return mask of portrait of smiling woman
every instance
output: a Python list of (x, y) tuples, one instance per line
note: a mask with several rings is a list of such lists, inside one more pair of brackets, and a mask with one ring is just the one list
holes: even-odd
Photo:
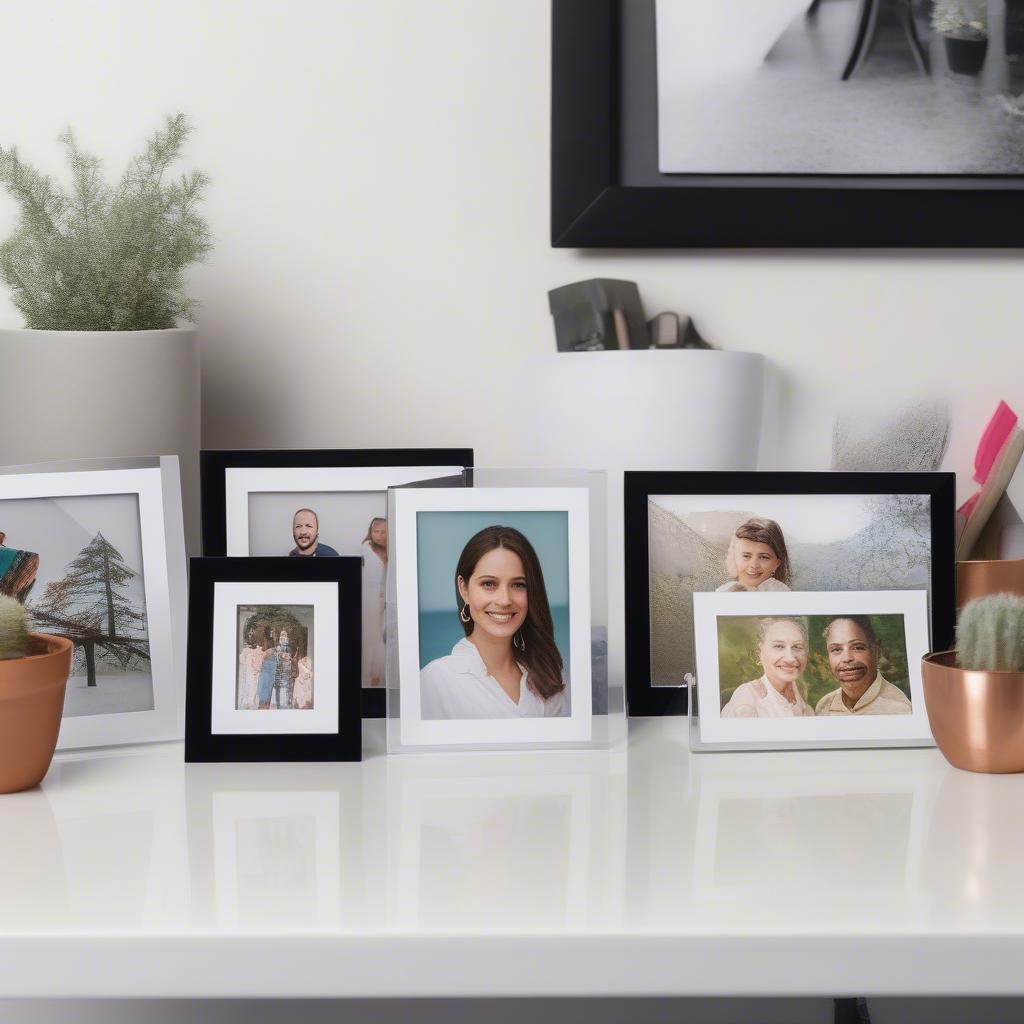
[(763, 670), (762, 677), (738, 685), (721, 711), (722, 718), (752, 718), (813, 717), (815, 712), (805, 701), (798, 684), (807, 666), (809, 648), (807, 622), (800, 617), (765, 617), (758, 620), (756, 653)]
[(452, 615), (457, 615), (464, 635), (454, 646), (450, 654), (431, 660), (420, 673), (421, 711), (423, 719), (481, 719), (569, 717), (570, 705), (562, 655), (555, 641), (553, 621), (541, 564), (532, 544), (522, 532), (509, 526), (493, 525), (477, 531), (464, 546), (454, 571), (455, 599)]

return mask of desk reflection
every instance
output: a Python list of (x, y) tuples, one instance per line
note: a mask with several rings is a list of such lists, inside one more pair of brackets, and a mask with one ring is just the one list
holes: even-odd
[(584, 927), (607, 906), (607, 893), (595, 891), (616, 848), (624, 855), (624, 845), (595, 843), (595, 781), (579, 762), (556, 754), (539, 758), (514, 757), (514, 767), (505, 759), (494, 760), (482, 774), (476, 764), (474, 777), (463, 777), (458, 763), (448, 759), (431, 770), (422, 762), (388, 764), (388, 881), (389, 917), (398, 927), (506, 931), (520, 927), (559, 930)]
[(988, 927), (1004, 921), (1008, 928), (1018, 929), (1024, 909), (1024, 886), (1020, 885), (1024, 869), (1024, 787), (1021, 775), (991, 775), (966, 772), (948, 766), (939, 789), (926, 840), (923, 874), (932, 896), (932, 919), (954, 925), (970, 925), (974, 920)]
[(187, 766), (186, 799), (193, 926), (226, 931), (330, 931), (344, 922), (359, 923), (364, 902), (361, 845), (362, 776), (356, 765), (262, 764), (196, 764)]
[(276, 929), (302, 925), (305, 929), (337, 924), (340, 906), (340, 822), (337, 792), (216, 792), (212, 797), (216, 923), (220, 928), (249, 930), (271, 925)]
[(146, 927), (158, 923), (178, 928), (187, 920), (187, 882), (181, 821), (181, 768), (178, 751), (160, 746), (153, 748), (121, 748), (60, 754), (54, 762), (38, 796), (49, 801), (63, 865), (63, 878), (67, 895), (67, 920), (99, 931)]
[[(728, 755), (727, 764), (713, 755), (694, 756), (699, 788), (693, 880), (693, 896), (708, 900), (736, 901), (748, 897), (808, 900), (833, 909), (841, 892), (858, 894), (853, 898), (859, 906), (897, 899), (916, 901), (921, 897), (920, 870), (926, 823), (935, 788), (934, 775), (915, 751), (899, 751), (895, 764), (891, 752), (879, 751), (877, 764), (856, 774), (847, 771), (841, 752), (819, 752), (816, 770), (808, 771), (806, 754)], [(756, 757), (773, 759), (770, 772), (756, 771)]]

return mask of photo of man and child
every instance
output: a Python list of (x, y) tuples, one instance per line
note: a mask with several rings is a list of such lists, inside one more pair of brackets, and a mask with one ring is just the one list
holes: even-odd
[[(681, 686), (693, 677), (695, 657), (692, 611), (694, 593), (777, 594), (787, 592), (927, 591), (930, 577), (930, 498), (926, 495), (655, 495), (648, 502), (651, 649), (652, 686)], [(814, 627), (795, 619), (778, 620), (775, 626), (788, 650), (823, 666), (828, 641)], [(876, 668), (859, 694), (856, 687), (842, 687), (844, 671), (850, 683), (852, 670), (835, 670), (830, 688), (854, 697), (856, 713), (878, 713), (880, 690), (892, 697), (882, 684), (873, 690), (880, 653), (867, 660), (863, 672)], [(859, 625), (858, 654), (882, 647), (896, 652), (902, 641), (879, 623), (888, 616), (873, 616)], [(760, 670), (742, 679), (723, 675), (723, 693), (748, 682), (760, 684), (767, 671), (753, 653), (764, 637), (733, 638), (749, 655), (749, 668)], [(753, 707), (752, 693), (770, 702), (771, 695), (752, 684), (735, 707)], [(794, 680), (806, 670), (790, 656), (786, 671)], [(840, 699), (827, 714), (854, 712)], [(800, 714), (807, 714), (793, 698), (792, 705)], [(817, 702), (806, 711), (822, 714)], [(833, 616), (838, 624), (855, 620)], [(822, 699), (827, 692), (819, 688), (813, 692)]]
[(305, 557), (334, 557), (359, 554), (362, 559), (362, 687), (383, 689), (386, 680), (385, 599), (388, 558), (388, 526), (385, 516), (385, 495), (377, 492), (252, 492), (249, 502), (249, 551), (251, 555)]

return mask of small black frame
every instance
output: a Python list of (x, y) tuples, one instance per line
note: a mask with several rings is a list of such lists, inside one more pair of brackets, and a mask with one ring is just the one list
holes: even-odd
[[(226, 525), (226, 475), (229, 469), (315, 468), (364, 468), (398, 466), (460, 466), (470, 470), (474, 464), (473, 448), (414, 448), (410, 449), (352, 449), (202, 450), (200, 457), (203, 553), (207, 556), (225, 556), (227, 552)], [(384, 718), (386, 710), (386, 694), (384, 688), (362, 690), (363, 717)], [(299, 559), (312, 562), (316, 559)]]
[[(190, 559), (188, 654), (186, 674), (185, 762), (361, 761), (361, 559), (355, 555), (324, 559), (303, 559), (300, 567), (295, 560), (276, 557), (208, 557)], [(338, 589), (338, 689), (339, 731), (335, 734), (212, 734), (211, 728), (214, 633), (214, 593), (217, 582), (268, 583), (293, 581), (337, 583)]]
[[(952, 647), (955, 623), (955, 473), (843, 472), (741, 472), (707, 471), (650, 472), (628, 471), (624, 474), (625, 586), (625, 659), (628, 714), (632, 717), (687, 714), (687, 687), (651, 686), (651, 642), (650, 631), (648, 502), (651, 495), (840, 495), (845, 494), (930, 496), (931, 520), (930, 641), (933, 651)], [(685, 628), (692, 628), (692, 618)]]
[(1024, 242), (1024, 222), (1020, 216), (1024, 175), (665, 175), (657, 173), (656, 159), (640, 185), (623, 173), (627, 128), (626, 84), (642, 90), (645, 120), (652, 116), (657, 103), (653, 32), (625, 33), (626, 20), (654, 0), (552, 0), (551, 241), (552, 247), (629, 248), (837, 247), (842, 248), (1020, 247)]

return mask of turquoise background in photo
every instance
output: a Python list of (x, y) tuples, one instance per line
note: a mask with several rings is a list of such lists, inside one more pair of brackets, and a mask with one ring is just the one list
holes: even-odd
[(478, 512), (461, 511), (417, 512), (417, 529), (420, 668), (439, 657), (450, 654), (453, 646), (465, 635), (458, 617), (455, 586), (455, 573), (458, 559), (468, 540), (481, 529), (494, 525), (511, 526), (523, 533), (534, 547), (540, 561), (555, 628), (555, 638), (568, 676), (569, 657), (568, 512), (562, 511)]

